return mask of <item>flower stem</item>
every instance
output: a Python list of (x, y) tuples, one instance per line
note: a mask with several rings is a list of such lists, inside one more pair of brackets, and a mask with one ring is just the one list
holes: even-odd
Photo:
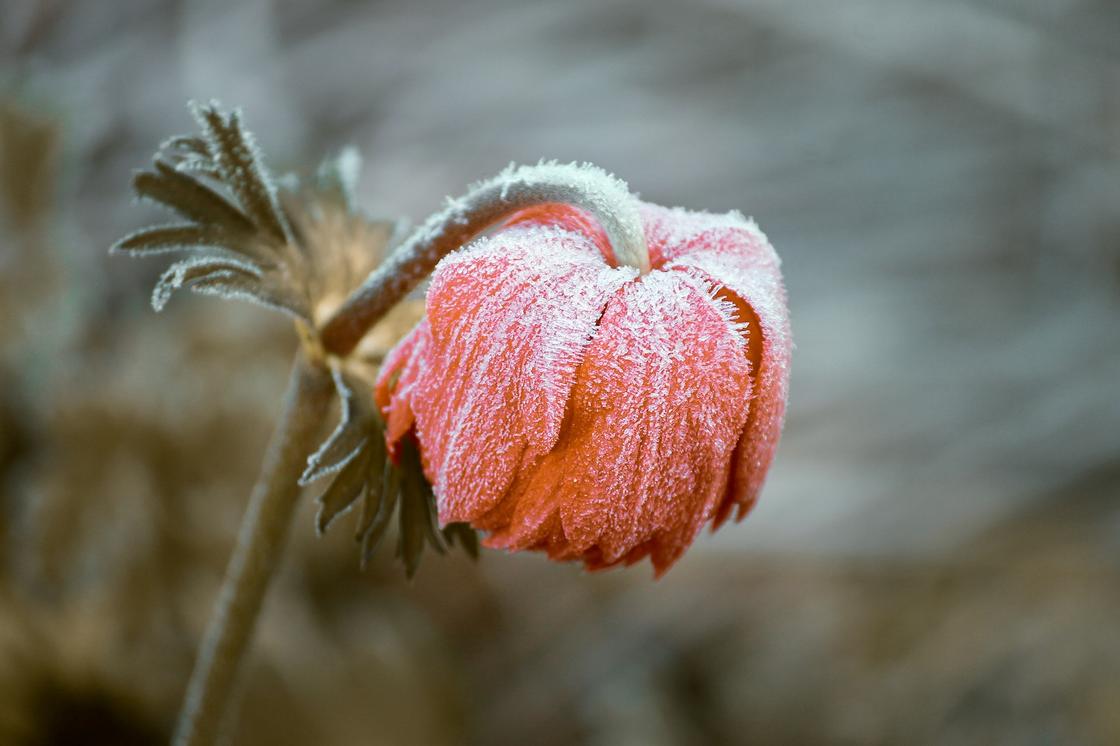
[(335, 390), (329, 373), (319, 364), (309, 361), (301, 350), (294, 365), (283, 410), (267, 450), (259, 479), (253, 490), (233, 552), (190, 679), (173, 742), (178, 746), (210, 746), (216, 742), (237, 680), (242, 659), (250, 641), (266, 590), (282, 555), (300, 491), (298, 479), (306, 464), (306, 457), (314, 448)]
[(425, 222), (349, 297), (319, 331), (325, 351), (340, 356), (348, 355), (369, 328), (429, 274), (443, 257), (507, 215), (530, 206), (548, 203), (567, 203), (586, 209), (596, 217), (609, 238), (616, 260), (646, 273), (650, 266), (636, 198), (629, 191), (625, 183), (595, 167), (546, 163), (538, 165), (511, 169), (490, 180), (475, 185), (461, 198), (449, 201), (448, 205)]

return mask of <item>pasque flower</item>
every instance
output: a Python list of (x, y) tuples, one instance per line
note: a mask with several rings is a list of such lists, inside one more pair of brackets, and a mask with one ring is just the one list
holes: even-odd
[(608, 239), (586, 212), (566, 205), (545, 205), (518, 212), (499, 231), (446, 257), (436, 268), (427, 297), (427, 315), (387, 358), (376, 388), (376, 399), (386, 417), (390, 450), (411, 435), (419, 441), (425, 473), (434, 486), (441, 522), (467, 522), (490, 533), (485, 543), (497, 548), (545, 550), (553, 560), (581, 560), (593, 570), (650, 557), (658, 576), (672, 566), (707, 521), (717, 527), (735, 511), (741, 519), (755, 503), (779, 439), (786, 401), (791, 339), (778, 257), (757, 225), (736, 213), (717, 215), (642, 204), (641, 215), (652, 268), (647, 274), (615, 263)]

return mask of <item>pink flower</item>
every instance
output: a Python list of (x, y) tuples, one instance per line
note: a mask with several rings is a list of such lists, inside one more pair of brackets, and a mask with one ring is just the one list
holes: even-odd
[(615, 263), (606, 236), (587, 214), (576, 208), (550, 204), (520, 212), (499, 231), (447, 256), (435, 270), (427, 297), (427, 316), (389, 355), (377, 383), (376, 399), (386, 417), (389, 449), (413, 432), (420, 445), (425, 473), (434, 487), (441, 523), (466, 522), (490, 534), (484, 543), (497, 548), (545, 550), (555, 560), (581, 560), (593, 570), (650, 557), (659, 576), (679, 558), (706, 522), (718, 527), (734, 512), (740, 520), (754, 505), (779, 439), (787, 395), (791, 339), (778, 258), (759, 228), (738, 214), (715, 215), (642, 204), (642, 219), (653, 269), (647, 275)]

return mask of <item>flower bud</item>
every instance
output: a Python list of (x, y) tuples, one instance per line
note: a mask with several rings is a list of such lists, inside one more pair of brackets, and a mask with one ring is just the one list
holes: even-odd
[(445, 257), (436, 268), (427, 297), (426, 316), (386, 359), (376, 389), (391, 454), (407, 436), (419, 442), (424, 472), (433, 485), (441, 523), (464, 522), (488, 533), (487, 547), (542, 550), (555, 560), (581, 560), (589, 570), (636, 562), (648, 556), (659, 576), (679, 558), (705, 523), (720, 526), (735, 510), (741, 519), (755, 502), (778, 443), (787, 396), (791, 338), (778, 257), (756, 224), (736, 213), (716, 215), (642, 204), (641, 215), (652, 271), (616, 265), (608, 240), (591, 217), (579, 209), (551, 203), (519, 212), (498, 231)]

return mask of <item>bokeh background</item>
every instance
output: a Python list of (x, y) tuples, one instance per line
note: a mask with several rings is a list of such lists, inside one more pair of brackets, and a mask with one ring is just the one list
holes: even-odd
[(348, 142), (365, 154), (360, 201), (372, 216), (423, 218), (448, 195), (514, 161), (589, 160), (616, 172), (652, 202), (753, 214), (783, 256), (797, 346), (786, 434), (761, 503), (748, 521), (702, 537), (681, 563), (656, 584), (647, 566), (594, 575), (535, 556), (429, 557), (410, 584), (385, 550), (363, 574), (348, 529), (314, 538), (311, 495), (297, 520), (289, 559), (268, 603), (247, 680), (236, 744), (1120, 744), (1120, 6), (1111, 0), (762, 0), (509, 2), (413, 2), (0, 0), (0, 744), (141, 744), (165, 742), (280, 398), (294, 341), (287, 321), (254, 307), (181, 296), (158, 318), (147, 305), (150, 286), (165, 264), (107, 257), (109, 244), (159, 214), (130, 200), (128, 181), (164, 137), (193, 128), (184, 101), (214, 98), (243, 108), (274, 170), (304, 170)]

